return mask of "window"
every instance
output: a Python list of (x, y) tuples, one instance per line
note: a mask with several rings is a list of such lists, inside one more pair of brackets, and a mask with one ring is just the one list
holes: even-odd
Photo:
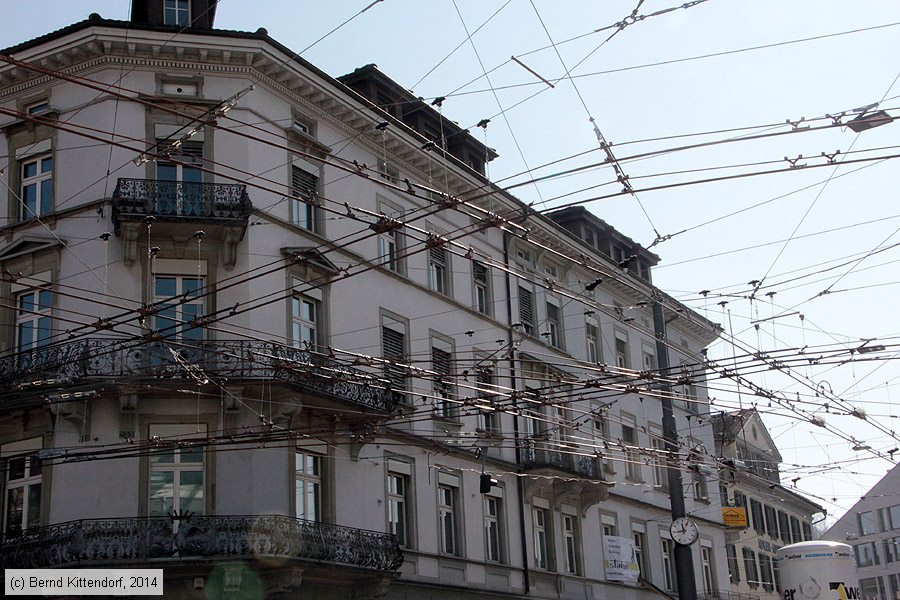
[(296, 454), (295, 473), (295, 513), (297, 518), (313, 521), (320, 521), (322, 517), (322, 455), (298, 450)]
[(398, 207), (379, 197), (378, 199), (380, 220), (373, 228), (377, 233), (378, 247), (378, 261), (381, 266), (389, 270), (399, 273), (404, 273), (402, 222), (404, 212)]
[(4, 499), (5, 505), (3, 531), (5, 536), (9, 537), (19, 535), (22, 531), (41, 526), (41, 508), (42, 481), (41, 462), (35, 455), (10, 456), (6, 461), (6, 481)]
[(802, 537), (801, 532), (800, 523), (796, 516), (790, 516), (790, 523), (791, 539), (792, 543), (796, 543), (802, 541)]
[(162, 154), (171, 153), (179, 162), (168, 162), (162, 159), (156, 161), (156, 174), (157, 184), (155, 209), (159, 214), (185, 216), (207, 216), (206, 203), (203, 187), (203, 173), (201, 169), (203, 162), (203, 142), (194, 140), (182, 142), (173, 148), (173, 143), (186, 133), (188, 128), (175, 126), (165, 127), (160, 126), (159, 133), (172, 129), (172, 134), (167, 138), (157, 139), (157, 151)]
[(653, 486), (657, 488), (664, 489), (668, 488), (667, 472), (665, 454), (665, 443), (661, 436), (660, 432), (651, 430), (650, 441), (650, 445), (652, 453), (651, 464), (652, 468)]
[(164, 25), (190, 26), (190, 0), (164, 0)]
[(588, 322), (586, 326), (587, 360), (593, 364), (600, 362), (599, 346), (598, 341), (599, 336), (598, 325)]
[[(599, 441), (601, 446), (605, 442), (611, 441), (609, 426), (609, 421), (607, 417), (605, 408), (595, 407), (593, 411), (594, 415), (592, 421), (594, 438)], [(615, 473), (614, 464), (608, 455), (603, 458), (603, 465), (605, 470), (610, 473)]]
[(884, 540), (884, 551), (886, 564), (891, 562), (900, 561), (900, 537), (892, 537)]
[(519, 285), (518, 292), (519, 319), (523, 329), (524, 333), (528, 335), (532, 335), (534, 331), (535, 327), (534, 295), (532, 291)]
[(401, 392), (407, 388), (407, 372), (404, 365), (406, 353), (406, 324), (400, 321), (385, 315), (382, 318), (382, 356), (385, 360), (385, 376), (394, 392), (400, 396), (400, 400), (406, 402), (406, 396)]
[(642, 531), (633, 531), (633, 543), (635, 554), (635, 558), (639, 568), (639, 577), (650, 582), (650, 572), (646, 563), (646, 547), (646, 534)]
[(629, 368), (630, 362), (628, 355), (628, 348), (627, 337), (623, 332), (615, 331), (615, 346), (616, 366), (625, 369)]
[(703, 546), (701, 545), (700, 549), (701, 567), (703, 578), (704, 588), (706, 592), (711, 593), (717, 590), (715, 580), (713, 554), (711, 547)]
[(316, 349), (319, 344), (320, 301), (302, 294), (295, 294), (291, 299), (292, 313), (292, 342), (295, 347), (302, 348)]
[(205, 513), (205, 450), (204, 446), (179, 443), (178, 439), (206, 437), (206, 426), (194, 424), (150, 424), (149, 429), (150, 442), (160, 445), (158, 450), (153, 449), (149, 455), (148, 516), (166, 516)]
[(442, 340), (432, 339), (432, 368), (434, 372), (433, 389), (435, 395), (436, 409), (439, 416), (446, 418), (456, 418), (455, 404), (452, 400), (452, 387), (450, 380), (452, 365), (452, 347)]
[(157, 308), (157, 312), (154, 316), (154, 329), (167, 339), (182, 342), (200, 342), (204, 336), (202, 327), (198, 327), (195, 320), (204, 314), (204, 299), (201, 295), (204, 282), (203, 277), (175, 275), (156, 275), (154, 279), (154, 304)]
[[(410, 490), (409, 474), (389, 472), (387, 476), (387, 501), (389, 530), (396, 538), (399, 545), (403, 547), (410, 547), (410, 520), (408, 495)], [(402, 466), (408, 468), (408, 464)]]
[(766, 591), (772, 591), (774, 588), (774, 579), (772, 571), (772, 557), (761, 552), (759, 555), (759, 563), (760, 575), (763, 589)]
[(485, 495), (484, 501), (485, 554), (486, 560), (499, 563), (503, 561), (503, 544), (501, 531), (502, 509), (502, 499), (491, 495)]
[(25, 106), (25, 112), (30, 115), (35, 115), (43, 113), (49, 111), (50, 107), (49, 103), (46, 99), (37, 101), (29, 104)]
[(760, 502), (751, 498), (750, 501), (750, 505), (752, 516), (754, 530), (759, 534), (765, 534), (765, 526), (762, 506)]
[(318, 170), (315, 166), (300, 159), (295, 159), (291, 169), (292, 215), (292, 223), (300, 228), (314, 232), (318, 231), (317, 223), (318, 185)]
[(486, 315), (490, 315), (492, 311), (492, 305), (489, 284), (489, 274), (488, 267), (484, 264), (473, 260), (472, 265), (474, 307), (478, 312)]
[(447, 250), (441, 245), (434, 245), (429, 250), (428, 269), (429, 285), (430, 289), (444, 295), (450, 295), (449, 280), (449, 256)]
[(52, 334), (52, 292), (48, 289), (37, 289), (16, 294), (16, 351), (24, 353), (47, 345)]
[(654, 351), (648, 346), (642, 346), (642, 352), (643, 370), (652, 372), (657, 369), (657, 362)]
[(672, 592), (676, 591), (677, 581), (675, 567), (675, 549), (674, 542), (670, 539), (662, 538), (661, 543), (665, 590)]
[[(492, 370), (489, 366), (483, 365), (475, 365), (475, 376), (477, 384), (477, 397), (488, 400), (483, 404), (490, 405), (490, 399), (494, 388)], [(480, 414), (480, 426), (486, 433), (500, 433), (501, 429), (500, 417), (500, 413), (494, 410), (483, 410)]]
[(874, 512), (870, 511), (858, 513), (858, 522), (860, 535), (869, 535), (877, 532), (877, 525)]
[(691, 473), (693, 494), (694, 500), (701, 501), (709, 501), (706, 477), (698, 470), (692, 470)]
[(900, 529), (900, 505), (895, 505), (888, 508), (882, 509), (882, 530), (887, 531), (893, 529)]
[(778, 516), (778, 524), (779, 536), (782, 541), (789, 544), (791, 541), (790, 524), (788, 516), (784, 511), (778, 511), (777, 518)]
[(623, 424), (622, 429), (622, 441), (625, 447), (624, 454), (626, 478), (636, 481), (642, 481), (641, 468), (641, 459), (639, 453), (639, 445), (637, 432), (633, 417), (623, 417), (623, 421), (629, 424)]
[(51, 213), (53, 209), (53, 160), (51, 152), (26, 158), (21, 161), (20, 173), (21, 179), (19, 214), (20, 220), (25, 220)]
[(876, 542), (867, 542), (855, 545), (854, 549), (857, 565), (859, 567), (866, 567), (880, 564), (880, 559), (877, 551)]
[(438, 487), (438, 510), (440, 542), (440, 551), (446, 554), (455, 555), (459, 553), (458, 545), (457, 506), (457, 487), (441, 483)]
[(548, 544), (549, 534), (549, 512), (547, 508), (541, 507), (535, 507), (533, 510), (533, 523), (534, 545), (535, 567), (539, 569), (550, 569), (550, 550)]
[(764, 505), (765, 523), (766, 525), (765, 530), (770, 537), (774, 539), (778, 537), (777, 524), (776, 510), (768, 505)]
[(741, 580), (740, 576), (739, 563), (736, 552), (736, 547), (732, 544), (726, 544), (726, 548), (727, 562), (729, 574), (729, 579), (732, 584), (738, 584)]
[(551, 346), (562, 349), (563, 345), (562, 309), (557, 305), (551, 302), (546, 302), (547, 320), (547, 325), (546, 340)]
[(604, 536), (618, 536), (618, 530), (616, 522), (616, 514), (601, 513), (601, 528)]
[(803, 541), (810, 541), (813, 539), (812, 534), (812, 529), (810, 523), (806, 522), (801, 523), (803, 534)]
[(747, 581), (748, 585), (752, 588), (758, 587), (760, 582), (758, 572), (755, 552), (748, 548), (742, 546), (742, 554)]
[(579, 556), (577, 528), (577, 520), (575, 516), (571, 515), (563, 514), (562, 517), (565, 552), (565, 563), (566, 573), (576, 575), (580, 575), (579, 560)]

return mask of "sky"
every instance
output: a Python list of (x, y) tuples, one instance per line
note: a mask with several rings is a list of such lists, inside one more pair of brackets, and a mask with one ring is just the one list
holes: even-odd
[[(252, 32), (264, 26), (270, 35), (333, 77), (370, 63), (426, 101), (444, 95), (442, 112), (500, 153), (489, 166), (490, 178), (504, 186), (582, 166), (581, 172), (517, 187), (514, 193), (540, 211), (577, 201), (633, 239), (662, 258), (652, 274), (655, 285), (723, 327), (725, 335), (708, 350), (714, 360), (738, 363), (747, 380), (777, 394), (774, 404), (724, 380), (713, 383), (714, 410), (757, 405), (783, 457), (783, 485), (813, 498), (829, 511), (829, 522), (841, 515), (894, 465), (883, 457), (900, 444), (894, 432), (900, 413), (900, 320), (896, 317), (900, 228), (898, 149), (900, 121), (857, 134), (845, 127), (816, 128), (853, 118), (853, 110), (873, 104), (900, 118), (900, 2), (885, 0), (707, 0), (685, 5), (684, 0), (335, 0), (327, 2), (220, 0), (215, 26)], [(0, 46), (7, 47), (98, 13), (105, 18), (127, 19), (130, 4), (126, 0), (2, 1)], [(636, 194), (624, 194), (600, 148), (591, 118), (607, 141)], [(758, 351), (791, 362), (790, 373), (744, 362), (741, 357)], [(684, 145), (726, 140), (730, 142), (675, 151)], [(871, 353), (848, 352), (864, 345), (886, 347)], [(831, 430), (809, 422), (821, 416)], [(489, 117), (486, 131), (474, 126)]]

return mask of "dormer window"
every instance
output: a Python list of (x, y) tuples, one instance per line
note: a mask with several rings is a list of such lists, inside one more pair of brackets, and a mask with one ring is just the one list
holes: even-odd
[(186, 26), (190, 26), (190, 0), (164, 0), (164, 25)]

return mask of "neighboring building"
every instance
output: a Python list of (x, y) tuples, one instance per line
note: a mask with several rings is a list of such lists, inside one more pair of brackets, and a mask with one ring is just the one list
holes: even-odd
[(716, 454), (720, 459), (720, 494), (723, 505), (745, 509), (747, 528), (733, 528), (726, 532), (726, 552), (732, 591), (737, 594), (746, 594), (765, 600), (781, 599), (779, 572), (775, 557), (777, 550), (784, 545), (813, 539), (813, 523), (824, 518), (825, 508), (782, 485), (779, 467), (782, 457), (755, 407), (729, 412), (713, 413), (711, 417), (714, 431)]
[(853, 546), (857, 565), (862, 600), (900, 600), (900, 469), (895, 466), (822, 535), (822, 539), (842, 542)]
[[(213, 30), (215, 1), (134, 0), (130, 23), (97, 16), (0, 52), (0, 136), (4, 149), (0, 213), (0, 453), (3, 491), (1, 561), (4, 567), (157, 566), (165, 569), (167, 597), (366, 598), (653, 598), (676, 589), (659, 396), (671, 386), (679, 426), (709, 415), (701, 351), (718, 336), (719, 327), (651, 287), (650, 267), (659, 259), (584, 210), (540, 216), (484, 179), (484, 165), (497, 154), (371, 66), (334, 80), (265, 34)], [(690, 482), (687, 507), (702, 529), (694, 554), (698, 590), (711, 597), (727, 586), (724, 537), (714, 479), (711, 427), (683, 431), (678, 460)], [(621, 538), (634, 545), (643, 583), (625, 585), (604, 569), (604, 536)], [(659, 297), (668, 323), (669, 372), (659, 373), (650, 304)], [(483, 471), (499, 481), (481, 494)]]

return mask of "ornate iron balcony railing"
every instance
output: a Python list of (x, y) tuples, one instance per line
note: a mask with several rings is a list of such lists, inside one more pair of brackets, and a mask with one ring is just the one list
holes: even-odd
[(85, 338), (36, 349), (0, 359), (0, 392), (12, 392), (63, 383), (109, 378), (128, 380), (136, 378), (195, 379), (205, 376), (215, 380), (281, 380), (300, 389), (368, 409), (392, 412), (397, 404), (397, 396), (386, 389), (387, 383), (376, 374), (363, 371), (311, 351), (258, 340), (214, 340), (194, 342), (144, 342), (114, 338)]
[(524, 449), (522, 461), (525, 468), (554, 468), (565, 472), (583, 476), (591, 479), (604, 480), (599, 458), (591, 456), (580, 456), (572, 453), (536, 448), (532, 446), (528, 446)]
[(396, 571), (403, 562), (403, 556), (395, 537), (389, 534), (274, 515), (257, 516), (194, 516), (176, 521), (166, 517), (77, 520), (28, 530), (0, 543), (0, 564), (7, 568), (52, 568), (79, 565), (108, 565), (173, 560), (183, 563), (192, 559), (248, 559), (263, 557), (327, 562), (380, 571)]
[(116, 221), (126, 218), (142, 218), (146, 216), (153, 216), (159, 219), (182, 219), (212, 221), (247, 221), (252, 207), (245, 185), (237, 184), (178, 182), (169, 181), (120, 178), (113, 194), (113, 216)]

